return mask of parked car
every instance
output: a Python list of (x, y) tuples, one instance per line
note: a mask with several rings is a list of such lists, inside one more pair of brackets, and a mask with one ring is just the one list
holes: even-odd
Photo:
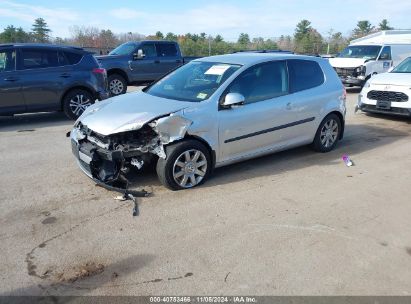
[(163, 185), (174, 190), (192, 188), (202, 183), (207, 179), (214, 168), (301, 145), (310, 144), (316, 151), (325, 152), (331, 151), (343, 136), (346, 109), (345, 104), (345, 90), (336, 73), (325, 59), (287, 54), (238, 53), (204, 58), (193, 61), (172, 72), (142, 91), (116, 97), (94, 105), (87, 109), (75, 124), (71, 133), (72, 149), (82, 170), (97, 183), (113, 184), (131, 168), (139, 168), (154, 159), (158, 176)]
[(363, 86), (368, 79), (374, 75), (386, 72), (393, 66), (395, 66), (407, 57), (411, 55), (411, 30), (387, 30), (374, 33), (364, 37), (356, 39), (350, 42), (350, 45), (346, 48), (334, 58), (330, 58), (330, 64), (334, 67), (342, 82), (347, 86)]
[(172, 70), (198, 57), (183, 57), (180, 50), (178, 43), (171, 41), (142, 41), (138, 42), (129, 42), (122, 44), (105, 56), (96, 56), (100, 64), (107, 70), (109, 89), (112, 96), (123, 94), (127, 91), (127, 86), (134, 83), (141, 84), (150, 83), (160, 78)]
[(0, 44), (0, 115), (10, 115), (29, 112), (57, 111), (62, 110), (69, 118), (74, 119), (78, 118), (88, 106), (94, 103), (96, 99), (102, 100), (108, 98), (106, 71), (100, 67), (93, 55), (79, 48), (44, 44)]
[(368, 80), (358, 97), (357, 109), (365, 112), (369, 112), (405, 116), (411, 117), (411, 57), (408, 57), (390, 72), (377, 75)]

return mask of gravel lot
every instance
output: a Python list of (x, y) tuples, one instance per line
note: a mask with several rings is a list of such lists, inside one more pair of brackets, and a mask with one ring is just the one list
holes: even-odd
[[(73, 124), (60, 113), (34, 114), (0, 118), (0, 251), (0, 295), (171, 295), (411, 295), (411, 207), (409, 190), (411, 179), (411, 120), (353, 113), (358, 91), (352, 90), (348, 95), (348, 111), (346, 135), (335, 151), (327, 154), (318, 154), (305, 147), (241, 163), (217, 170), (211, 179), (200, 188), (187, 191), (171, 192), (159, 185), (154, 172), (143, 173), (135, 184), (153, 191), (153, 196), (139, 200), (140, 216), (132, 218), (132, 203), (114, 201), (116, 194), (95, 186), (78, 168), (71, 153), (69, 140), (64, 136)], [(342, 154), (349, 154), (355, 163), (354, 167), (346, 168), (341, 159)]]

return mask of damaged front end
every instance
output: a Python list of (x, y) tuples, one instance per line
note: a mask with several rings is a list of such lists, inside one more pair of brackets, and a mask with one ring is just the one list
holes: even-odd
[(165, 145), (183, 138), (192, 122), (185, 118), (174, 114), (155, 119), (136, 130), (131, 125), (129, 130), (118, 133), (107, 135), (102, 135), (78, 121), (70, 134), (72, 150), (78, 161), (79, 165), (83, 172), (95, 181), (112, 187), (127, 188), (128, 182), (125, 176), (133, 167), (139, 170), (159, 157), (164, 159), (166, 158)]

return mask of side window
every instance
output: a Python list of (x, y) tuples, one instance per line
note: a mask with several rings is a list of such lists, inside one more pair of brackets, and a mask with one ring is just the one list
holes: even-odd
[(177, 55), (177, 49), (175, 44), (171, 43), (160, 43), (156, 45), (157, 51), (157, 55), (160, 57), (176, 57)]
[(290, 80), (290, 92), (293, 93), (304, 90), (316, 87), (324, 83), (324, 74), (321, 68), (317, 62), (308, 60), (293, 60), (295, 59), (287, 61)]
[(58, 51), (58, 61), (60, 66), (70, 65), (74, 65), (78, 63), (79, 63), (83, 56), (81, 54), (69, 52), (63, 51), (65, 52), (60, 51), (59, 53)]
[(391, 60), (391, 47), (389, 46), (385, 46), (381, 52), (380, 57), (379, 55), (379, 60)]
[(58, 58), (57, 54), (58, 52), (54, 50), (36, 49), (21, 49), (21, 59), (22, 69), (29, 69), (42, 68), (55, 67), (59, 65)]
[(269, 99), (288, 94), (288, 78), (287, 69), (285, 61), (275, 61), (257, 65), (248, 69), (238, 76), (229, 87), (227, 93), (241, 93), (245, 98), (245, 104), (252, 103)]
[(154, 43), (145, 43), (141, 48), (145, 57), (157, 57), (156, 49)]
[(15, 70), (16, 62), (16, 51), (14, 50), (0, 50), (0, 72), (13, 71)]

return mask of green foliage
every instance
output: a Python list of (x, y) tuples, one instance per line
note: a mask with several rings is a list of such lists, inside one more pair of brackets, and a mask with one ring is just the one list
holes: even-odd
[(22, 43), (26, 42), (30, 42), (32, 39), (29, 33), (25, 32), (21, 27), (17, 28), (16, 28), (12, 25), (10, 25), (5, 28), (3, 32), (0, 33), (0, 43), (15, 43), (19, 42)]
[(334, 33), (330, 30), (330, 36), (328, 39), (327, 49), (326, 52), (330, 54), (336, 54), (342, 51), (348, 44), (349, 43), (347, 39), (343, 37), (341, 32), (338, 32)]
[(322, 52), (323, 48), (323, 37), (319, 34), (317, 30), (311, 27), (311, 22), (305, 19), (297, 24), (294, 35), (294, 49), (297, 53), (312, 54), (318, 54)]
[(367, 20), (360, 20), (362, 21), (358, 21), (356, 28), (353, 31), (352, 38), (354, 39), (363, 37), (371, 33), (375, 30), (375, 27)]
[(178, 37), (176, 34), (170, 32), (166, 34), (165, 39), (166, 40), (173, 41), (177, 41)]
[[(312, 27), (311, 23), (308, 19), (303, 19), (296, 25), (294, 36), (284, 35), (276, 39), (268, 39), (261, 37), (250, 38), (249, 34), (245, 33), (241, 33), (236, 42), (227, 42), (220, 34), (213, 37), (204, 32), (199, 34), (191, 33), (180, 35), (170, 32), (165, 35), (159, 30), (154, 35), (144, 36), (138, 33), (131, 32), (119, 34), (115, 34), (109, 29), (105, 29), (101, 30), (94, 27), (74, 26), (70, 28), (72, 34), (71, 38), (64, 38), (57, 37), (53, 39), (53, 43), (78, 45), (78, 46), (109, 50), (126, 41), (137, 41), (145, 39), (150, 40), (164, 40), (177, 41), (180, 45), (182, 51), (185, 56), (205, 56), (231, 53), (243, 50), (273, 50), (277, 49), (293, 51), (298, 53), (313, 54), (327, 53), (328, 52), (332, 54), (340, 52), (348, 43), (349, 39), (345, 37), (339, 32), (334, 33), (331, 29), (328, 36), (325, 40), (318, 31)], [(46, 21), (42, 18), (37, 18), (34, 22), (31, 33), (25, 32), (21, 27), (17, 28), (12, 25), (5, 28), (0, 34), (0, 43), (19, 42), (50, 42), (49, 35), (51, 31), (48, 27)], [(367, 20), (358, 21), (356, 28), (353, 30), (351, 39), (361, 37), (373, 32), (377, 29)], [(388, 25), (388, 20), (384, 19), (379, 23), (378, 30), (387, 30), (394, 29)]]
[(247, 48), (247, 47), (250, 43), (250, 38), (248, 34), (246, 33), (241, 33), (239, 36), (237, 43), (241, 46), (245, 48)]
[(164, 36), (162, 32), (161, 31), (157, 31), (155, 35), (155, 37), (159, 40), (165, 39), (164, 38)]
[(388, 23), (387, 19), (383, 19), (379, 24), (379, 30), (383, 31), (384, 30), (393, 30), (394, 28), (389, 26)]
[(43, 43), (48, 42), (49, 42), (49, 34), (51, 31), (43, 18), (36, 18), (32, 26), (32, 36), (35, 42)]

